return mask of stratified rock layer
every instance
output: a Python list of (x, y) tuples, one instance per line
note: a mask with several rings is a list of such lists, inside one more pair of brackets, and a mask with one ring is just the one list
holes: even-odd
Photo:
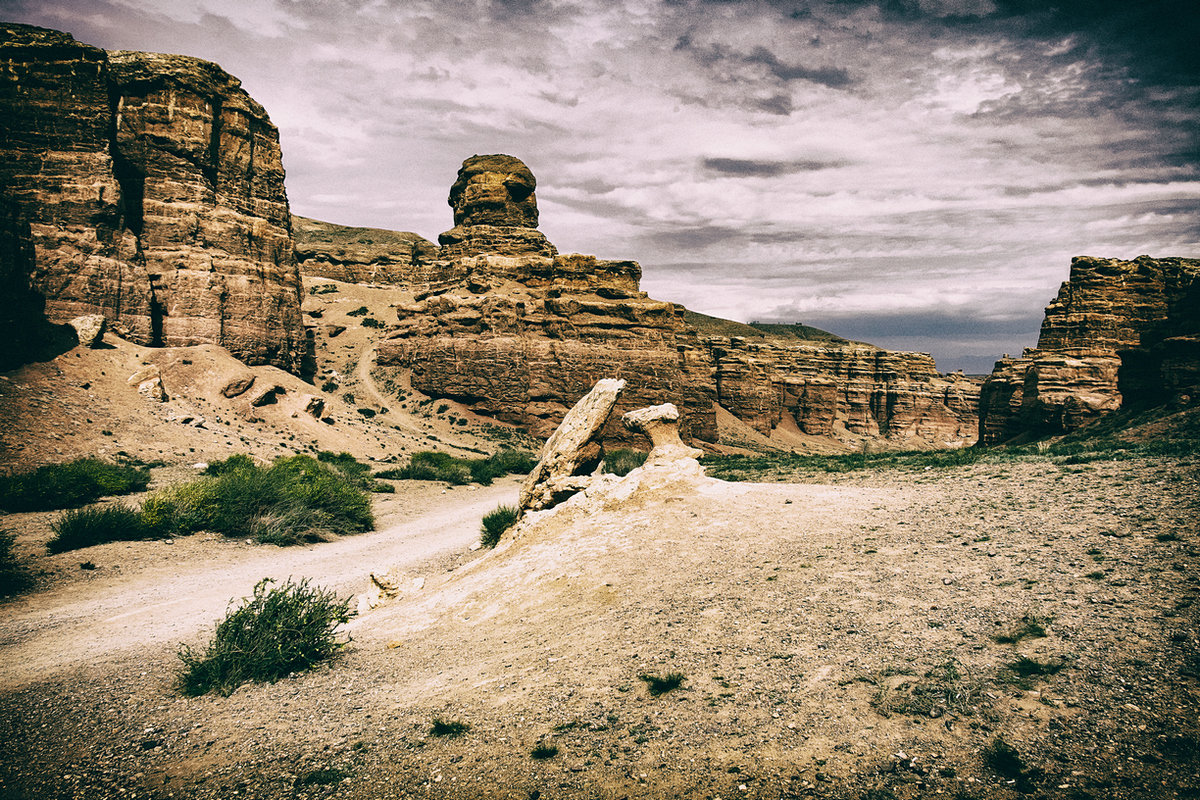
[(1026, 351), (1021, 357), (1001, 359), (984, 385), (980, 400), (980, 441), (989, 445), (1022, 436), (1039, 436), (1073, 431), (1123, 406), (1160, 403), (1182, 393), (1195, 392), (1200, 382), (1200, 260), (1141, 256), (1131, 261), (1082, 257), (1073, 258), (1070, 276), (1046, 310), (1037, 348)]
[(387, 284), (424, 292), (433, 286), (462, 276), (442, 267), (450, 267), (449, 262), (440, 261), (438, 246), (414, 233), (380, 229), (343, 226), (293, 215), (292, 224), (297, 262), (303, 275), (354, 283)]
[(0, 174), (6, 201), (6, 227), (28, 243), (20, 262), (0, 276), (13, 292), (27, 292), (51, 321), (61, 322), (84, 314), (101, 313), (116, 333), (146, 346), (218, 343), (246, 362), (297, 369), (303, 350), (299, 274), (295, 262), (278, 134), (262, 107), (242, 90), (238, 81), (213, 64), (189, 57), (119, 51), (110, 53), (79, 43), (63, 32), (3, 24), (0, 57), (8, 66), (0, 78), (0, 111), (3, 157)]
[[(639, 289), (641, 269), (634, 261), (608, 261), (581, 255), (563, 255), (537, 230), (536, 181), (525, 166), (510, 156), (475, 156), (465, 162), (449, 196), (457, 226), (441, 235), (433, 263), (416, 266), (409, 284), (431, 283), (421, 270), (434, 270), (445, 283), (417, 294), (419, 301), (398, 307), (399, 324), (378, 351), (381, 363), (410, 368), (414, 389), (457, 400), (479, 413), (521, 425), (541, 436), (550, 435), (570, 407), (602, 377), (625, 378), (620, 412), (666, 401), (681, 409), (681, 431), (688, 440), (717, 441), (716, 406), (718, 402), (765, 435), (782, 425), (821, 437), (884, 438), (912, 446), (955, 446), (975, 441), (978, 387), (966, 379), (939, 377), (928, 355), (895, 353), (844, 341), (805, 342), (785, 337), (748, 338), (703, 336), (685, 320), (683, 307), (651, 299)], [(609, 441), (634, 441), (638, 436), (616, 423), (617, 413), (604, 431)]]

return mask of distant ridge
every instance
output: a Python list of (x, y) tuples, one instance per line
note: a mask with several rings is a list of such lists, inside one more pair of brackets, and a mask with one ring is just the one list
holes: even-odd
[(853, 343), (828, 331), (798, 323), (764, 323), (760, 322), (742, 323), (711, 316), (685, 309), (684, 314), (685, 322), (702, 334), (731, 337), (788, 339), (824, 342)]

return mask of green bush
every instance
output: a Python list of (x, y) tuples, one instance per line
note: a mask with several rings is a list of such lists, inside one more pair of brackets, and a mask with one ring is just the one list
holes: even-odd
[(419, 451), (411, 456), (408, 464), (403, 467), (384, 470), (375, 475), (380, 478), (407, 480), (429, 480), (446, 482), (455, 485), (464, 485), (473, 482), (489, 486), (495, 478), (510, 474), (527, 474), (537, 463), (529, 452), (504, 449), (486, 458), (474, 459), (459, 458), (443, 452)]
[(18, 561), (12, 552), (12, 548), (15, 541), (15, 535), (4, 529), (0, 529), (0, 597), (7, 597), (23, 591), (33, 584), (33, 579), (25, 566)]
[(481, 529), (481, 544), (492, 549), (497, 545), (503, 533), (516, 523), (518, 511), (513, 505), (500, 505), (482, 518)]
[(208, 529), (232, 537), (253, 538), (260, 542), (284, 545), (321, 540), (330, 534), (345, 535), (370, 530), (374, 525), (369, 496), (362, 484), (371, 479), (363, 473), (346, 467), (346, 454), (328, 454), (333, 466), (308, 456), (281, 457), (268, 467), (259, 466), (246, 456), (236, 456), (219, 463), (215, 475), (161, 490), (148, 497), (142, 509), (145, 524), (158, 535), (180, 535)]
[(105, 506), (91, 506), (64, 512), (51, 526), (55, 536), (46, 544), (50, 553), (58, 553), (115, 541), (134, 541), (160, 536), (159, 532), (148, 527), (138, 511), (122, 504)]
[(89, 458), (56, 465), (47, 465), (26, 473), (0, 477), (0, 509), (11, 512), (40, 511), (84, 506), (106, 496), (125, 494), (145, 490), (151, 476), (146, 468), (120, 465)]
[(253, 596), (227, 612), (226, 617), (217, 624), (214, 636), (203, 653), (197, 653), (184, 644), (177, 655), (184, 664), (178, 684), (181, 691), (188, 696), (198, 696), (213, 691), (226, 696), (246, 681), (273, 682), (291, 673), (307, 669), (335, 654), (342, 645), (335, 637), (335, 629), (350, 619), (350, 598), (339, 598), (332, 592), (310, 587), (307, 578), (295, 584), (290, 579), (282, 586), (270, 587), (274, 580), (266, 577), (254, 587)]
[(621, 477), (644, 464), (648, 454), (637, 450), (623, 448), (604, 453), (604, 471)]

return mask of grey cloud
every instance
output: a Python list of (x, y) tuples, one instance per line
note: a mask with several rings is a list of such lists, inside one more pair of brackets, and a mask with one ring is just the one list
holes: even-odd
[(795, 81), (803, 81), (836, 89), (846, 89), (857, 83), (847, 70), (834, 66), (810, 67), (798, 63), (787, 64), (774, 53), (761, 45), (748, 52), (743, 52), (720, 43), (702, 45), (695, 42), (690, 34), (684, 34), (677, 39), (674, 49), (688, 54), (702, 66), (710, 69), (741, 66), (764, 67), (769, 75), (786, 84)]
[(744, 177), (776, 177), (795, 173), (817, 171), (845, 166), (848, 162), (840, 161), (826, 161), (804, 160), (780, 161), (727, 158), (723, 157), (709, 157), (702, 160), (702, 167), (709, 171), (724, 175)]

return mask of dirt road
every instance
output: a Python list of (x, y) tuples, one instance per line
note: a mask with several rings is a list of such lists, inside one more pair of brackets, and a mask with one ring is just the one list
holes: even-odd
[(486, 488), (448, 490), (440, 502), (424, 506), (407, 520), (367, 534), (301, 548), (258, 546), (206, 536), (163, 542), (116, 543), (58, 557), (81, 562), (84, 557), (101, 566), (93, 580), (75, 580), (10, 604), (0, 624), (0, 687), (9, 688), (52, 677), (73, 667), (122, 661), (137, 651), (199, 641), (224, 612), (231, 599), (248, 596), (261, 578), (309, 577), (318, 585), (345, 595), (366, 591), (369, 573), (395, 567), (412, 572), (444, 572), (455, 554), (464, 554), (479, 535), (480, 518), (498, 504), (515, 500), (517, 480), (511, 477)]

